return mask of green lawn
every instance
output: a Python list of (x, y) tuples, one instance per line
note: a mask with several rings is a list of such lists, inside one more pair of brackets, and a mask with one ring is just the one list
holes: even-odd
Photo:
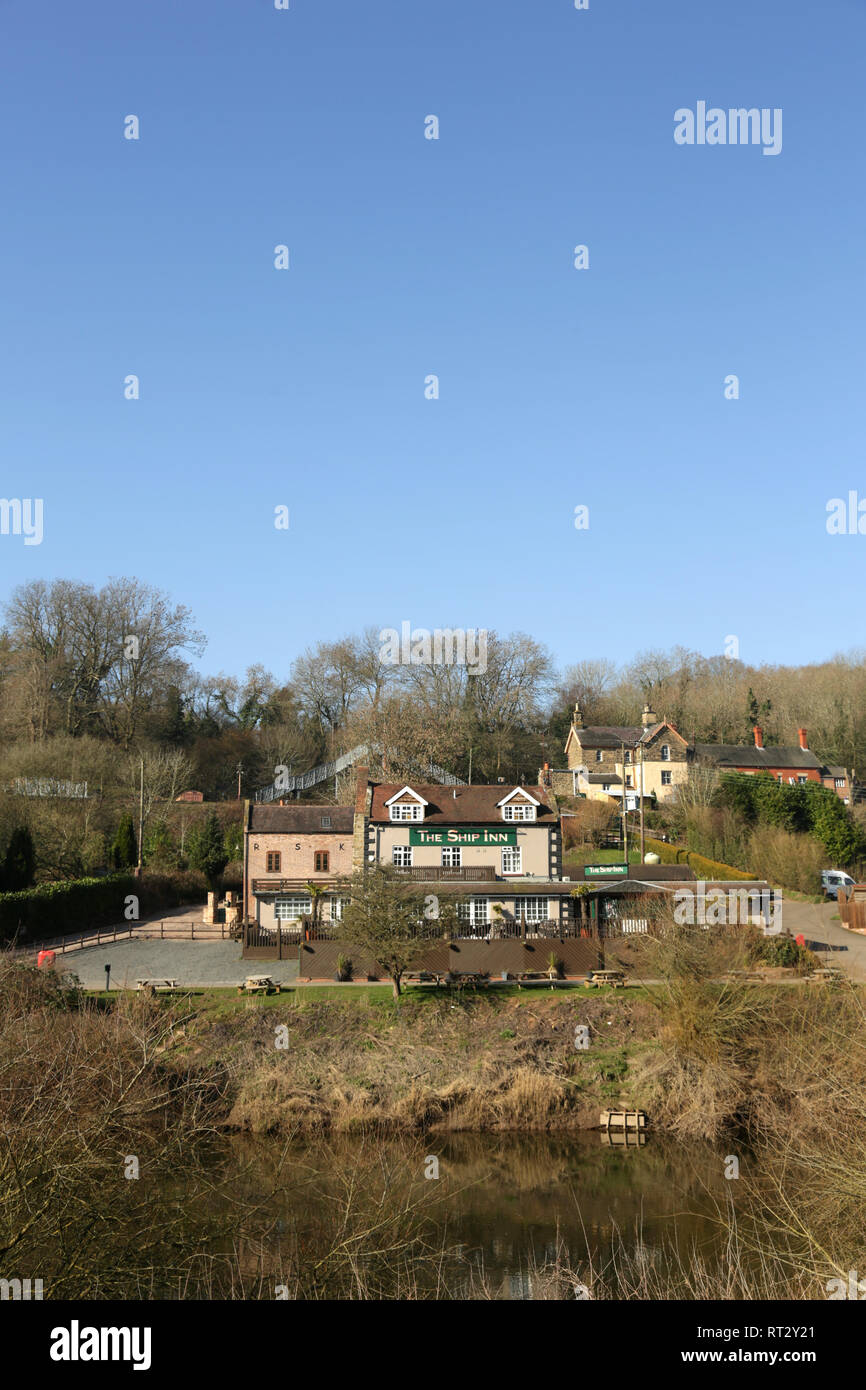
[[(566, 876), (575, 875), (582, 880), (583, 876), (581, 871), (586, 864), (606, 864), (623, 862), (622, 851), (617, 849), (593, 849), (589, 847), (567, 850), (563, 855), (563, 871)], [(628, 863), (640, 863), (639, 849), (629, 848)]]

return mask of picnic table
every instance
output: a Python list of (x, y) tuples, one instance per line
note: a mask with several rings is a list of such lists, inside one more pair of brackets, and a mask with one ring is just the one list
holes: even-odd
[(625, 976), (624, 971), (617, 969), (592, 970), (584, 983), (587, 988), (609, 985), (614, 988), (625, 986)]
[(238, 994), (247, 993), (260, 993), (269, 994), (272, 990), (277, 993), (281, 993), (281, 984), (275, 983), (271, 975), (252, 975), (247, 977), (243, 983), (238, 985), (237, 990)]
[(137, 989), (148, 994), (151, 994), (172, 992), (178, 989), (179, 983), (177, 979), (169, 978), (157, 978), (155, 979), (138, 979), (136, 982)]

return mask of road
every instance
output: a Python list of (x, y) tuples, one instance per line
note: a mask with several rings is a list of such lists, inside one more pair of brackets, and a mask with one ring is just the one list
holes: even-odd
[(835, 902), (816, 904), (783, 899), (782, 928), (795, 936), (802, 933), (808, 946), (820, 956), (824, 964), (839, 964), (852, 979), (866, 980), (866, 936), (847, 930), (838, 918), (838, 908)]

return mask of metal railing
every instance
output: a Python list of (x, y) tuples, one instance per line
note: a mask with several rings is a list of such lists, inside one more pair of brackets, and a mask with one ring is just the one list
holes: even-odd
[(394, 872), (413, 881), (429, 882), (446, 881), (485, 882), (495, 881), (497, 877), (495, 869), (487, 866), (457, 867), (432, 866), (395, 866)]
[[(287, 774), (274, 783), (255, 792), (255, 800), (258, 804), (271, 802), (296, 791), (306, 790), (321, 782), (329, 780), (348, 768), (365, 760), (369, 761), (371, 754), (381, 754), (381, 749), (374, 745), (359, 745), (336, 758), (297, 775)], [(447, 786), (465, 786), (465, 781), (431, 761), (426, 764), (419, 760), (405, 760), (407, 766), (412, 766), (414, 776)]]
[(51, 939), (29, 942), (18, 948), (34, 953), (43, 950), (52, 950), (63, 955), (68, 952), (134, 938), (141, 940), (161, 939), (178, 940), (225, 940), (240, 936), (241, 928), (223, 923), (209, 924), (197, 923), (193, 920), (163, 919), (158, 922), (132, 923), (60, 936)]

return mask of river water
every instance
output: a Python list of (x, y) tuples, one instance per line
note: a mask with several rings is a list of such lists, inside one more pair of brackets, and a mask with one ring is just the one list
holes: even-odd
[[(388, 1202), (382, 1198), (387, 1187), (393, 1201), (408, 1203), (427, 1225), (427, 1235), (459, 1258), (450, 1268), (450, 1287), (457, 1297), (490, 1296), (515, 1299), (539, 1297), (540, 1269), (565, 1268), (589, 1288), (600, 1272), (615, 1283), (622, 1266), (631, 1264), (631, 1281), (642, 1261), (661, 1277), (672, 1264), (693, 1265), (697, 1259), (712, 1271), (725, 1256), (725, 1228), (718, 1215), (734, 1200), (737, 1184), (725, 1179), (725, 1152), (700, 1145), (683, 1146), (650, 1134), (643, 1145), (611, 1144), (602, 1133), (572, 1135), (456, 1134), (429, 1136), (421, 1142), (352, 1140), (289, 1148), (275, 1141), (234, 1140), (231, 1148), (246, 1196), (271, 1202), (279, 1217), (269, 1243), (308, 1269), (344, 1234), (372, 1229)], [(385, 1266), (395, 1224), (386, 1236), (360, 1237), (357, 1246), (362, 1262), (372, 1247), (379, 1250)], [(277, 1173), (279, 1196), (264, 1199)]]

